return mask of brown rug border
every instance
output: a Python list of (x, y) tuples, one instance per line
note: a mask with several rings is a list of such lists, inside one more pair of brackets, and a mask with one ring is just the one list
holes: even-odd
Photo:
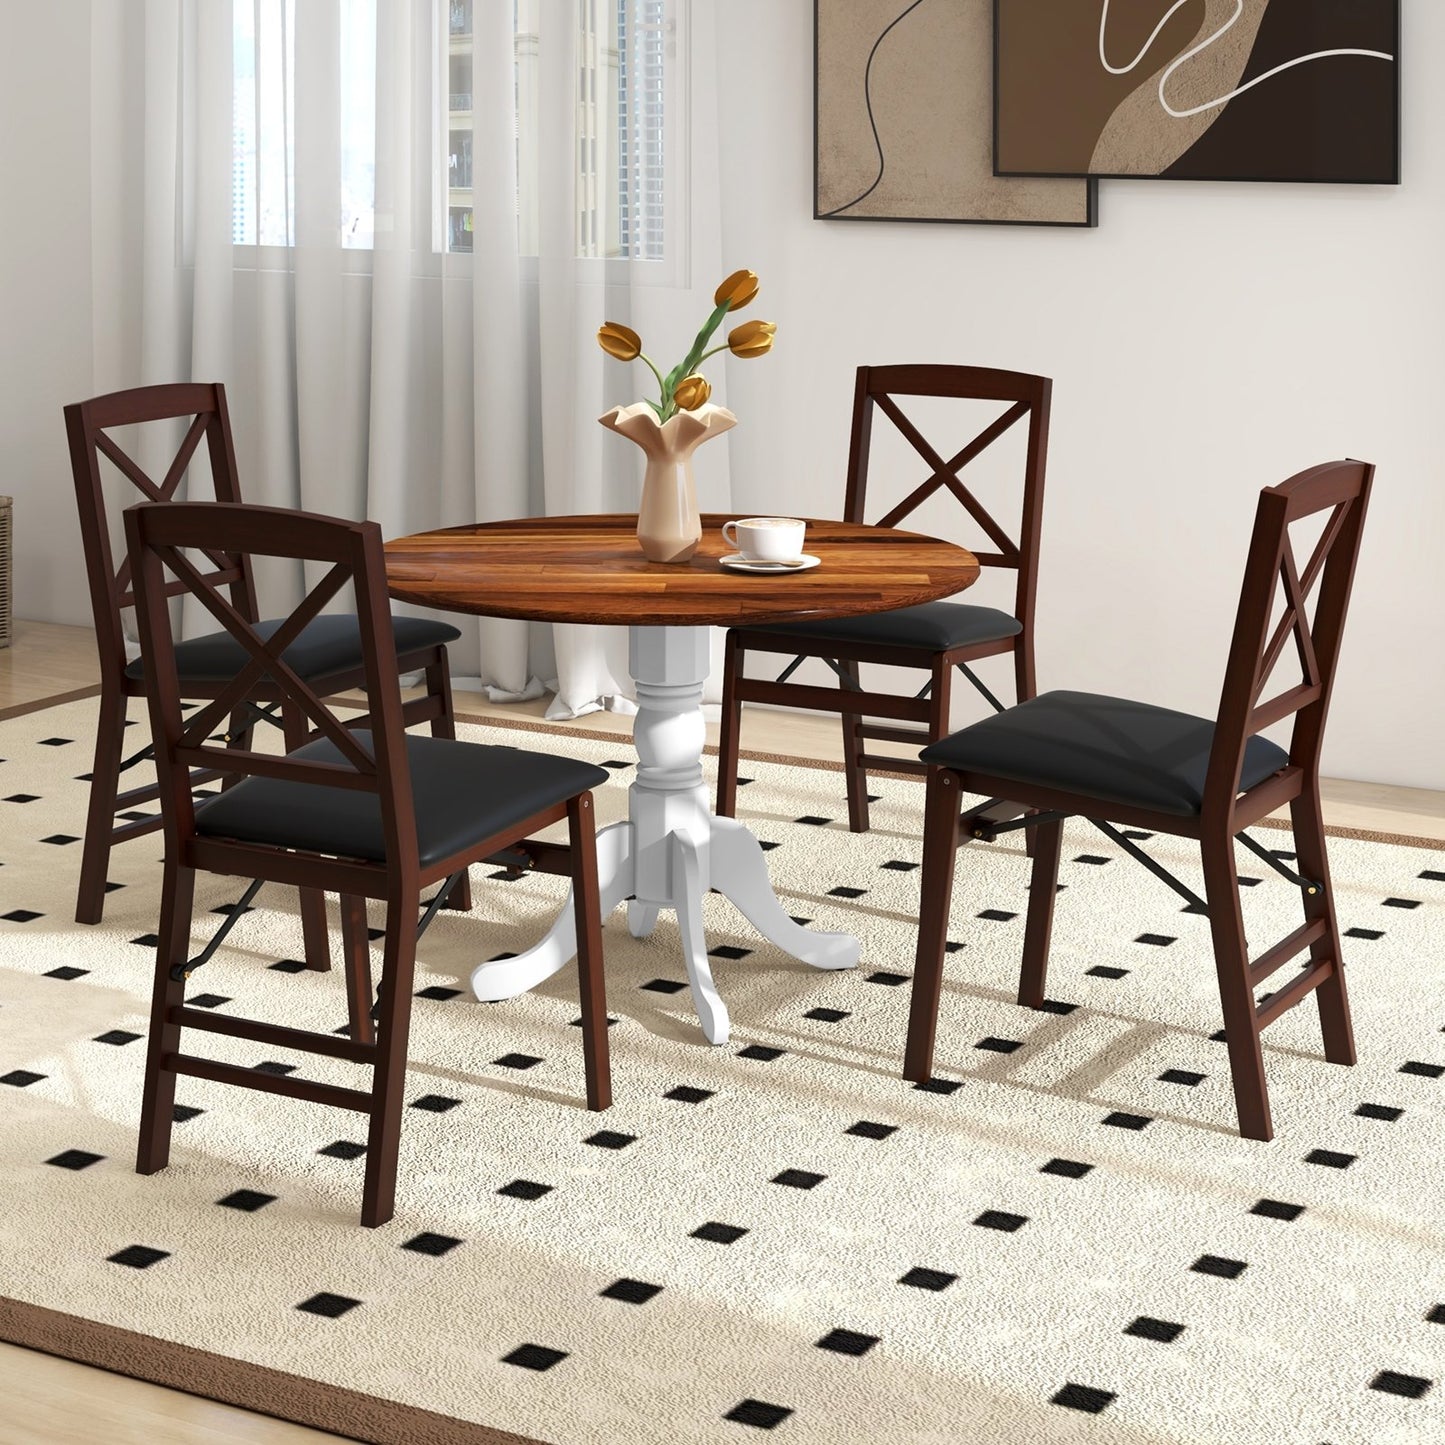
[(0, 709), (0, 722), (37, 712), (53, 707), (99, 695), (102, 689), (99, 683), (89, 686)]
[(540, 1441), (262, 1366), (0, 1296), (0, 1338), (6, 1342), (185, 1393), (373, 1445), (549, 1445)]
[[(278, 1419), (376, 1445), (545, 1445), (549, 1442), (510, 1433), (184, 1345), (0, 1296), (0, 1338), (9, 1343)], [(580, 730), (533, 719), (505, 719), (457, 711), (456, 720), (470, 724), (576, 738), (580, 736), (631, 742), (620, 733)], [(1433, 850), (1445, 849), (1445, 841), (1330, 825), (1325, 831), (1332, 836)], [(99, 694), (98, 685), (0, 711), (0, 722)], [(841, 773), (842, 763), (744, 749), (739, 756), (747, 759)], [(1264, 819), (1261, 826), (1287, 830), (1285, 821)], [(907, 777), (912, 775), (874, 770), (880, 776)], [(717, 746), (708, 744), (705, 752), (716, 756)]]

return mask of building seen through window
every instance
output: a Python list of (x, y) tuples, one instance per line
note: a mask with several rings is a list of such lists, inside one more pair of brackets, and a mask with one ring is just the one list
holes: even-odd
[[(666, 255), (668, 135), (664, 119), (676, 84), (671, 12), (680, 0), (513, 0), (514, 77), (512, 107), (518, 184), (516, 202), (520, 253), (538, 254), (540, 185), (571, 181), (575, 251), (578, 257), (660, 261)], [(233, 7), (233, 242), (238, 245), (295, 246), (296, 0), (237, 0)], [(433, 249), (472, 251), (474, 214), (473, 125), (479, 110), (473, 86), (474, 4), (497, 0), (438, 0), (433, 26), (437, 57), (433, 116), (418, 115), (415, 122), (446, 137), (436, 163)], [(376, 0), (339, 0), (340, 245), (370, 250), (375, 233), (376, 76)], [(574, 29), (561, 37), (575, 66), (573, 163), (570, 176), (561, 179), (542, 166), (540, 100), (544, 4), (550, 24), (558, 14), (569, 13)], [(559, 43), (554, 30), (545, 31), (545, 44)]]

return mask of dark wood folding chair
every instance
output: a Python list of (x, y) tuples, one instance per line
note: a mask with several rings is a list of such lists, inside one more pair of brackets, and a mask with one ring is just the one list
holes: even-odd
[[(1019, 996), (1022, 1006), (1042, 1008), (1064, 818), (1086, 817), (1189, 900), (1188, 912), (1208, 914), (1241, 1135), (1268, 1141), (1272, 1128), (1260, 1040), (1263, 1029), (1312, 992), (1317, 994), (1326, 1060), (1352, 1065), (1355, 1052), (1320, 800), (1319, 767), (1324, 728), (1374, 469), (1361, 462), (1341, 461), (1315, 467), (1261, 493), (1217, 721), (1111, 696), (1053, 691), (961, 730), (920, 754), (929, 767), (919, 934), (904, 1070), (913, 1082), (930, 1078), (955, 858), (960, 835), (989, 838), (1021, 826), (1036, 829)], [(1304, 923), (1251, 961), (1244, 930), (1235, 849), (1236, 840), (1302, 890)], [(1206, 899), (1172, 877), (1112, 824), (1199, 840)], [(1245, 830), (1285, 804), (1290, 808), (1297, 872), (1251, 838)], [(997, 824), (959, 818), (960, 792), (1007, 797), (1037, 811), (1017, 821)], [(1294, 523), (1327, 511), (1321, 536), (1303, 569), (1298, 564), (1289, 532)], [(1301, 682), (1261, 701), (1281, 656), (1291, 643), (1299, 659)], [(1308, 962), (1288, 983), (1256, 1002), (1255, 989), (1308, 949)], [(1293, 715), (1288, 750), (1259, 734)], [(1283, 585), (1283, 613), (1271, 631), (1277, 589)], [(1309, 597), (1318, 582), (1319, 594), (1311, 615)]]
[[(103, 914), (110, 850), (115, 844), (159, 829), (160, 816), (140, 812), (159, 797), (154, 782), (120, 792), (120, 774), (152, 757), (149, 746), (124, 757), (127, 700), (144, 692), (141, 660), (126, 661), (122, 613), (133, 604), (130, 561), (115, 566), (100, 463), (103, 456), (149, 501), (171, 501), (204, 439), (217, 502), (242, 501), (224, 387), (217, 383), (146, 386), (98, 397), (64, 408), (101, 669), (100, 710), (76, 909), (77, 922), (98, 924)], [(404, 706), (408, 725), (429, 721), (433, 736), (451, 738), (455, 731), (446, 643), (461, 636), (457, 628), (433, 618), (394, 617), (392, 632), (401, 672), (424, 672), (426, 694)], [(362, 679), (360, 632), (355, 616), (319, 615), (293, 642), (287, 662), (325, 696), (358, 687)], [(176, 648), (182, 697), (192, 701), (213, 698), (227, 687), (247, 656), (227, 632), (191, 638)], [(236, 745), (247, 746), (254, 723), (263, 719), (282, 727), (289, 747), (306, 738), (305, 717), (262, 677), (255, 691), (239, 702), (227, 726)], [(108, 432), (122, 427), (185, 422), (184, 437), (161, 482), (154, 481)], [(313, 890), (301, 891), (305, 960), (314, 969), (330, 968), (323, 898)], [(264, 638), (280, 628), (277, 620), (259, 621), (250, 564), (243, 557), (239, 575), (229, 584), (232, 602)], [(470, 908), (470, 885), (465, 878), (449, 897), (449, 908)], [(209, 779), (202, 774), (191, 780), (196, 787)]]
[[(611, 1100), (592, 795), (608, 775), (598, 767), (550, 754), (405, 734), (379, 526), (275, 509), (220, 503), (137, 505), (125, 513), (166, 841), (164, 881), (137, 1164), (138, 1173), (152, 1174), (168, 1163), (177, 1075), (189, 1075), (359, 1111), (369, 1116), (362, 1223), (377, 1226), (392, 1216), (417, 936), (471, 863), (518, 844), (565, 817), (569, 822), (588, 1108), (606, 1109)], [(213, 950), (188, 957), (196, 870), (337, 892), (341, 897), (350, 1027), (345, 1038), (187, 1007), (185, 982)], [(332, 597), (349, 584), (354, 587), (363, 679), (371, 706), (364, 728), (340, 718), (285, 658)], [(247, 660), (210, 701), (187, 717), (167, 600), (177, 584), (212, 614)], [(182, 1030), (195, 1029), (371, 1066), (373, 1086), (367, 1091), (263, 1072), (182, 1052)], [(219, 589), (240, 577), (249, 554), (313, 561), (330, 567), (299, 607), (266, 637)], [(210, 734), (264, 680), (319, 736), (281, 756), (210, 742)], [(369, 898), (386, 902), (382, 979), (374, 1010), (365, 902)], [(197, 805), (191, 769), (230, 776), (234, 785)], [(206, 576), (184, 555), (187, 549), (212, 557), (220, 571)], [(418, 923), (423, 887), (441, 885)]]
[[(980, 564), (1017, 572), (1014, 612), (964, 603), (936, 602), (861, 617), (734, 628), (727, 634), (718, 769), (717, 814), (735, 814), (742, 703), (759, 702), (841, 714), (850, 828), (857, 833), (869, 829), (868, 767), (925, 775), (926, 768), (913, 759), (866, 753), (866, 739), (922, 743), (948, 734), (952, 675), (956, 667), (997, 711), (1003, 706), (968, 665), (984, 657), (1012, 653), (1018, 701), (1035, 696), (1033, 623), (1052, 381), (1023, 373), (954, 365), (858, 367), (843, 520), (864, 523), (874, 407), (884, 412), (932, 471), (929, 477), (876, 521), (894, 527), (941, 489), (955, 497), (996, 550), (976, 552)], [(962, 482), (959, 472), (1025, 418), (1028, 424), (1019, 539), (1016, 543)], [(945, 461), (898, 405), (897, 397), (939, 397), (1007, 403), (1007, 409), (964, 448)], [(921, 669), (930, 675), (923, 689), (913, 698), (864, 690), (859, 677), (862, 662)], [(806, 658), (824, 659), (839, 678), (839, 690), (787, 682)], [(793, 655), (776, 680), (749, 679), (743, 672), (748, 652)]]

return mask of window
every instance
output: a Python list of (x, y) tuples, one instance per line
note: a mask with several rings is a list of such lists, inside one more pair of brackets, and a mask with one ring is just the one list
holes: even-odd
[[(660, 262), (668, 258), (667, 236), (680, 250), (680, 196), (686, 132), (675, 120), (684, 113), (680, 36), (682, 0), (573, 0), (576, 20), (572, 42), (576, 76), (574, 204), (576, 256)], [(539, 253), (539, 203), (542, 181), (537, 108), (541, 83), (541, 5), (560, 5), (564, 0), (513, 0), (519, 244), (522, 255)], [(453, 251), (471, 250), (473, 199), (470, 194), (472, 29), (473, 0), (445, 0), (448, 23), (448, 177), (446, 247)], [(665, 131), (664, 116), (674, 117)]]
[[(233, 0), (233, 245), (291, 246), (296, 243), (295, 161), (294, 156), (296, 75), (295, 0)], [(340, 243), (347, 248), (370, 249), (373, 243), (375, 198), (375, 0), (339, 0), (339, 35)]]
[[(581, 258), (650, 262), (674, 261), (681, 254), (682, 174), (686, 148), (683, 49), (678, 32), (687, 0), (512, 0), (518, 239), (523, 256), (538, 254), (542, 169), (538, 107), (542, 77), (542, 6), (549, 25), (564, 14), (573, 20), (568, 65), (575, 65), (575, 143), (571, 148), (575, 255)], [(233, 241), (235, 245), (284, 247), (296, 244), (296, 0), (234, 0)], [(473, 233), (473, 9), (500, 0), (435, 0), (434, 32), (424, 43), (437, 48), (436, 87), (431, 114), (417, 116), (417, 125), (437, 136), (434, 220), (431, 238), (417, 237), (417, 248), (470, 253)], [(339, 0), (340, 245), (368, 250), (374, 243), (376, 118), (376, 0)]]

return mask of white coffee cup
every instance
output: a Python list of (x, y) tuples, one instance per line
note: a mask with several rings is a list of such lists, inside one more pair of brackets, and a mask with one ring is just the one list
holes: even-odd
[(778, 517), (755, 517), (726, 523), (721, 530), (724, 540), (734, 546), (745, 560), (767, 562), (792, 562), (800, 559), (804, 542), (805, 522), (799, 519)]

